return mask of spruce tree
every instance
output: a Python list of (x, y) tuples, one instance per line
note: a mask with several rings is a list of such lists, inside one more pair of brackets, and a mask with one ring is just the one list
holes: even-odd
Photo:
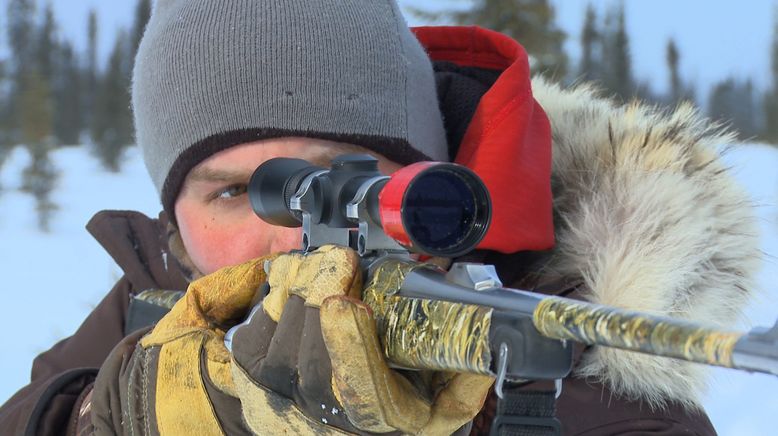
[[(34, 65), (35, 20), (34, 16), (36, 8), (34, 0), (8, 0), (6, 17), (8, 21), (7, 28), (8, 42), (11, 54), (11, 61), (8, 66), (8, 75), (10, 82), (8, 101), (8, 108), (20, 108), (22, 97), (25, 78)], [(22, 140), (21, 115), (19, 109), (9, 111), (8, 130), (9, 142), (14, 143)]]
[(31, 194), (35, 198), (38, 223), (38, 228), (42, 231), (47, 233), (50, 229), (50, 222), (53, 214), (58, 208), (57, 204), (51, 199), (51, 194), (56, 185), (59, 178), (59, 172), (51, 160), (49, 153), (52, 150), (47, 145), (41, 144), (35, 144), (28, 147), (31, 157), (31, 161), (28, 167), (23, 170), (22, 175), (22, 180), (21, 191)]
[(14, 63), (13, 69), (17, 76), (22, 75), (26, 67), (30, 65), (34, 47), (34, 36), (35, 20), (34, 16), (36, 8), (34, 0), (8, 0), (7, 11), (8, 26), (7, 28), (9, 45)]
[(49, 158), (51, 143), (52, 110), (48, 83), (35, 68), (26, 76), (22, 87), (23, 91), (20, 97), (21, 138), (32, 157), (30, 164), (22, 173), (22, 183), (21, 190), (30, 194), (35, 198), (39, 230), (48, 232), (49, 224), (51, 217), (57, 206), (51, 198), (51, 193), (56, 184), (58, 177), (58, 173)]
[(92, 127), (92, 138), (95, 152), (107, 170), (116, 171), (120, 169), (121, 156), (124, 149), (132, 140), (132, 118), (129, 105), (129, 90), (130, 80), (126, 73), (127, 69), (126, 64), (130, 61), (126, 58), (128, 38), (126, 31), (120, 30), (110, 55), (107, 69), (99, 81), (95, 104), (95, 109)]
[(21, 84), (21, 91), (18, 102), (18, 109), (20, 120), (21, 139), (28, 147), (47, 143), (52, 134), (52, 111), (51, 92), (48, 81), (35, 68), (25, 76)]
[[(11, 125), (11, 104), (10, 91), (9, 68), (9, 61), (0, 57), (0, 171), (3, 167), (3, 163), (11, 148), (11, 139), (10, 135)], [(0, 29), (6, 29), (5, 15), (0, 16)], [(0, 47), (5, 46), (5, 34), (0, 33)], [(4, 188), (0, 185), (0, 192)]]
[(95, 153), (106, 168), (112, 171), (119, 171), (123, 150), (133, 141), (133, 125), (129, 90), (132, 70), (137, 49), (151, 13), (151, 0), (139, 0), (136, 6), (134, 20), (129, 33), (121, 29), (109, 58), (107, 68), (99, 78), (96, 88), (97, 92), (94, 102), (94, 112), (91, 125), (91, 134)]
[(778, 145), (778, 5), (774, 11), (774, 17), (773, 38), (771, 48), (771, 77), (772, 85), (771, 89), (766, 92), (763, 102), (763, 109), (765, 117), (765, 127), (763, 135), (766, 140)]
[(597, 27), (597, 20), (596, 11), (590, 2), (586, 7), (585, 19), (582, 31), (581, 38), (582, 57), (579, 69), (579, 75), (582, 80), (598, 80), (601, 75), (600, 69), (601, 61), (601, 37), (600, 32)]
[(411, 8), (411, 12), (421, 17), (432, 20), (444, 20), (465, 25), (479, 25), (509, 35), (523, 45), (534, 61), (533, 72), (543, 73), (558, 80), (566, 78), (568, 60), (562, 46), (567, 35), (555, 23), (555, 10), (548, 0), (472, 0), (469, 8), (465, 10), (448, 10), (438, 13), (431, 13)]
[[(124, 63), (125, 69), (123, 74), (127, 77), (128, 85), (132, 75), (132, 71), (134, 67), (135, 58), (143, 33), (150, 18), (152, 5), (150, 0), (138, 0), (135, 10), (134, 20), (132, 24), (128, 43), (126, 49), (127, 51), (126, 56), (127, 62)], [(129, 93), (127, 94), (127, 105), (131, 105)]]
[[(35, 113), (40, 119), (21, 121), (25, 132), (25, 142), (29, 145), (33, 140), (37, 141), (54, 140), (55, 133), (54, 128), (54, 121), (57, 115), (56, 103), (54, 99), (55, 86), (54, 79), (60, 79), (60, 72), (56, 69), (58, 45), (56, 37), (57, 26), (51, 4), (49, 2), (44, 10), (40, 26), (36, 26), (34, 53), (33, 71), (29, 81), (22, 82), (35, 89), (23, 89), (23, 93), (28, 94), (28, 99), (24, 100), (24, 104), (38, 104), (39, 108), (25, 108), (26, 113)], [(29, 125), (35, 126), (36, 133), (30, 135)]]
[(7, 61), (4, 59), (0, 59), (0, 168), (2, 168), (3, 156), (5, 155), (4, 150), (10, 147), (11, 143), (10, 137), (11, 121), (11, 113), (10, 96), (8, 90), (8, 84)]
[(36, 65), (39, 72), (47, 81), (51, 82), (52, 77), (55, 73), (53, 64), (57, 46), (56, 36), (57, 26), (51, 4), (48, 3), (43, 14), (43, 21), (37, 32), (36, 39), (35, 55), (36, 59)]
[(669, 91), (670, 95), (670, 99), (673, 103), (680, 101), (682, 90), (681, 80), (679, 70), (679, 65), (680, 55), (674, 40), (672, 38), (667, 42), (666, 57), (670, 78), (670, 86)]
[(98, 62), (97, 58), (98, 44), (98, 27), (97, 14), (93, 8), (89, 12), (87, 30), (87, 46), (85, 70), (82, 76), (83, 90), (82, 96), (83, 118), (83, 124), (91, 133), (94, 128), (94, 123), (95, 103), (97, 90), (98, 74)]
[(736, 129), (741, 139), (745, 140), (753, 138), (756, 134), (759, 126), (754, 98), (754, 87), (750, 79), (744, 82), (731, 77), (716, 84), (712, 90), (709, 100), (708, 109), (708, 115), (717, 120), (730, 125)]
[(603, 45), (603, 64), (605, 68), (603, 79), (605, 86), (623, 100), (628, 100), (636, 94), (636, 88), (632, 74), (631, 57), (628, 34), (626, 29), (624, 4), (623, 2), (610, 9), (606, 21), (606, 32)]
[[(7, 59), (0, 58), (0, 169), (2, 168), (2, 164), (11, 144), (9, 132), (10, 132), (11, 115), (9, 86), (9, 63)], [(6, 28), (5, 17), (0, 15), (0, 28)], [(4, 44), (4, 35), (0, 32), (0, 47)]]
[(96, 11), (94, 9), (90, 9), (88, 19), (87, 38), (88, 42), (87, 53), (87, 70), (95, 78), (97, 71), (98, 29), (98, 23)]
[(78, 59), (70, 43), (64, 42), (59, 45), (56, 56), (56, 75), (53, 82), (54, 102), (54, 132), (60, 143), (71, 145), (78, 144), (80, 140), (80, 134), (84, 126), (82, 96), (82, 78)]
[(695, 102), (695, 90), (690, 84), (684, 81), (681, 75), (680, 70), (681, 53), (674, 39), (669, 38), (666, 48), (666, 59), (668, 67), (669, 77), (669, 88), (667, 96), (656, 100), (664, 104), (669, 104), (676, 105), (683, 101)]
[(22, 141), (32, 156), (30, 165), (22, 173), (22, 191), (32, 194), (36, 201), (39, 228), (44, 231), (48, 231), (51, 214), (58, 206), (49, 198), (57, 180), (57, 172), (50, 160), (48, 155), (53, 134), (52, 125), (53, 114), (51, 82), (50, 77), (56, 74), (54, 70), (54, 60), (56, 49), (56, 26), (51, 8), (45, 9), (41, 27), (36, 25), (35, 15), (36, 7), (34, 0), (9, 0), (7, 9), (8, 13), (8, 37), (13, 61), (10, 74), (12, 82), (10, 97), (12, 112), (15, 117), (11, 121), (12, 141)]

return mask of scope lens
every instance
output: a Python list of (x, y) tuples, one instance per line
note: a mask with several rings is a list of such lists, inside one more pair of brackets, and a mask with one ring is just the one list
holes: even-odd
[(441, 165), (429, 169), (419, 174), (408, 187), (405, 193), (402, 210), (404, 227), (415, 244), (430, 254), (444, 256), (458, 256), (472, 248), (484, 237), (490, 217), (488, 193), (483, 185), (469, 170), (465, 171), (460, 167)]

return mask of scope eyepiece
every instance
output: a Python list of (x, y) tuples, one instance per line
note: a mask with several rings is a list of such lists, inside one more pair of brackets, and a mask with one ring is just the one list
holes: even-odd
[(262, 219), (271, 224), (287, 227), (297, 227), (301, 226), (302, 217), (300, 212), (290, 209), (290, 200), (297, 191), (302, 181), (310, 174), (325, 169), (312, 165), (303, 159), (285, 158), (274, 158), (263, 162), (253, 173), (247, 189), (250, 202), (255, 213)]

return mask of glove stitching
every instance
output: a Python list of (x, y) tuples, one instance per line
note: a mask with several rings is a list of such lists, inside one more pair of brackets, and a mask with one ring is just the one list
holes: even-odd
[[(150, 353), (148, 350), (144, 350), (144, 363), (142, 367), (142, 382), (143, 380), (142, 389), (142, 398), (144, 411), (150, 411), (149, 397), (148, 392), (148, 370), (150, 363)], [(151, 435), (150, 426), (150, 417), (144, 413), (144, 417), (145, 429), (147, 435)]]
[[(134, 428), (133, 423), (130, 419), (130, 417), (137, 415), (133, 413), (133, 401), (131, 401), (131, 393), (133, 390), (134, 379), (133, 375), (133, 371), (136, 363), (133, 358), (127, 371), (129, 376), (127, 390), (129, 399), (127, 401), (127, 416), (122, 416), (122, 419), (128, 424), (129, 432), (130, 436), (134, 436)], [(144, 351), (142, 348), (138, 351)], [(126, 415), (123, 412), (122, 415)]]

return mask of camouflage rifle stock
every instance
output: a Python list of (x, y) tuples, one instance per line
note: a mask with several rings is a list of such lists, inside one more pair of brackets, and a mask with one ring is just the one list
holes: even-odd
[[(500, 362), (493, 362), (503, 340), (493, 331), (505, 328), (506, 320), (527, 319), (533, 326), (512, 333), (524, 337), (524, 344), (534, 341), (553, 340), (559, 344), (557, 355), (535, 355), (547, 373), (538, 373), (536, 367), (520, 362), (528, 356), (508, 362), (506, 376), (513, 378), (557, 378), (565, 376), (564, 365), (555, 365), (549, 359), (564, 359), (565, 341), (574, 341), (589, 345), (604, 346), (718, 366), (778, 375), (778, 324), (771, 329), (757, 328), (748, 333), (726, 331), (676, 318), (662, 317), (564, 298), (501, 287), (493, 276), (489, 285), (477, 290), (465, 283), (455, 283), (444, 272), (410, 261), (386, 260), (375, 268), (362, 299), (374, 310), (386, 357), (397, 366), (488, 373), (495, 373)], [(470, 264), (465, 267), (478, 270), (483, 266)], [(532, 351), (512, 349), (514, 353)]]
[(724, 331), (675, 318), (661, 317), (569, 299), (502, 287), (493, 266), (457, 263), (447, 272), (411, 260), (410, 251), (454, 258), (476, 247), (488, 228), (491, 212), (489, 193), (475, 174), (452, 164), (421, 163), (405, 167), (390, 178), (378, 173), (375, 158), (363, 155), (347, 155), (334, 159), (331, 171), (297, 159), (273, 159), (258, 167), (249, 184), (249, 196), (256, 214), (272, 224), (303, 227), (302, 248), (305, 252), (325, 244), (349, 245), (361, 255), (367, 278), (363, 299), (375, 313), (379, 335), (388, 361), (396, 367), (496, 374), (498, 394), (504, 379), (563, 379), (572, 369), (572, 347), (569, 341), (609, 347), (708, 364), (778, 375), (778, 324), (771, 329), (755, 329), (748, 333)]

